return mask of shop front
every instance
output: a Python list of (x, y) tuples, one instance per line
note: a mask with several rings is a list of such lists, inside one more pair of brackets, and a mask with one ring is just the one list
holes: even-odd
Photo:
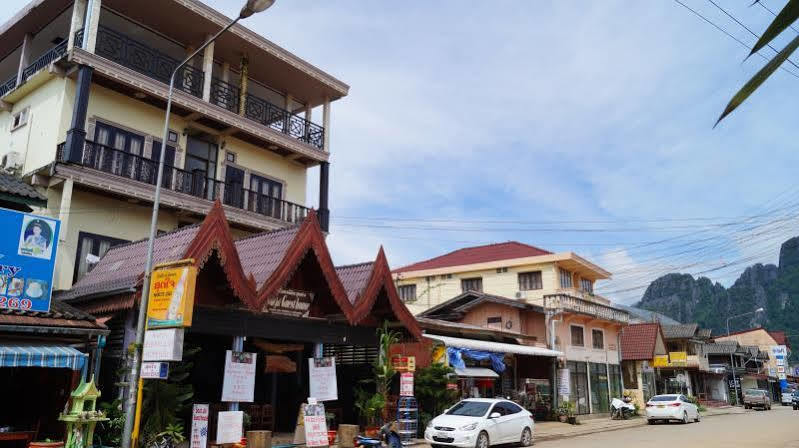
[[(300, 407), (312, 397), (324, 402), (326, 413), (332, 415), (329, 424), (358, 423), (355, 386), (372, 375), (372, 365), (378, 353), (377, 329), (385, 325), (403, 341), (415, 343), (421, 340), (421, 329), (397, 296), (382, 248), (374, 262), (334, 267), (314, 212), (299, 226), (256, 235), (233, 241), (221, 205), (217, 203), (201, 225), (189, 226), (159, 236), (154, 244), (156, 265), (187, 259), (197, 271), (191, 325), (184, 329), (183, 351), (193, 355), (184, 365), (192, 364), (185, 383), (195, 392), (191, 403), (209, 406), (208, 442), (216, 440), (216, 423), (221, 411), (242, 409), (248, 414), (248, 429), (264, 429), (280, 433), (294, 433)], [(124, 347), (131, 343), (143, 268), (146, 240), (112, 248), (86, 276), (59, 298), (124, 324), (111, 334)], [(112, 374), (106, 373), (102, 389), (113, 389)], [(190, 410), (184, 410), (183, 421), (189, 421)]]

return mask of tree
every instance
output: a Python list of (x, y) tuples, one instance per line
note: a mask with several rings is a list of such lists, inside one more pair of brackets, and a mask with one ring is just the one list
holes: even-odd
[[(732, 98), (718, 119), (716, 125), (739, 106), (773, 74), (791, 55), (799, 46), (799, 34), (776, 55), (747, 82)], [(755, 44), (747, 58), (769, 44), (775, 38), (799, 18), (799, 0), (789, 0)], [(761, 0), (755, 0), (753, 4), (757, 3)]]

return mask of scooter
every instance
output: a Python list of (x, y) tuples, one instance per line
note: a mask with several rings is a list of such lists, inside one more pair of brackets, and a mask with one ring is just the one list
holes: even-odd
[(355, 448), (382, 448), (382, 444), (385, 443), (388, 448), (403, 448), (402, 442), (397, 430), (396, 422), (392, 421), (383, 425), (380, 429), (378, 438), (371, 438), (358, 435), (354, 442)]
[(613, 398), (610, 405), (611, 411), (611, 419), (621, 419), (625, 420), (630, 418), (635, 412), (635, 406), (631, 402), (630, 397), (624, 397), (623, 401), (617, 398)]

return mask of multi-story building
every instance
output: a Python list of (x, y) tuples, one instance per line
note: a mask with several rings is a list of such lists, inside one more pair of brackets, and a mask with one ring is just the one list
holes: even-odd
[(481, 292), (542, 307), (546, 317), (546, 340), (549, 348), (566, 354), (559, 361), (560, 372), (558, 380), (569, 377), (569, 387), (559, 389), (575, 405), (577, 413), (609, 412), (609, 397), (621, 395), (622, 380), (619, 364), (619, 330), (630, 321), (628, 312), (612, 305), (609, 300), (594, 293), (595, 281), (611, 278), (609, 272), (572, 252), (554, 253), (516, 241), (497, 244), (465, 248), (394, 270), (394, 276), (400, 296), (416, 315), (468, 291)]
[(34, 0), (0, 28), (0, 154), (4, 167), (24, 173), (24, 179), (47, 194), (47, 206), (38, 212), (61, 219), (62, 230), (54, 283), (57, 290), (71, 287), (110, 246), (147, 236), (160, 151), (166, 152), (158, 230), (167, 231), (199, 221), (217, 199), (222, 202), (234, 233), (242, 235), (299, 223), (306, 214), (306, 181), (309, 168), (320, 166), (319, 217), (325, 231), (329, 217), (327, 190), (329, 168), (330, 102), (347, 95), (349, 86), (238, 23), (178, 72), (167, 141), (161, 142), (169, 75), (182, 59), (230, 21), (225, 15), (196, 0)]

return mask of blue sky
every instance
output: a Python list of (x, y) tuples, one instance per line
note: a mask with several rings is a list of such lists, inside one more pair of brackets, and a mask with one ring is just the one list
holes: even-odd
[[(765, 62), (756, 56), (743, 61), (748, 51), (673, 1), (610, 1), (593, 2), (500, 0), (494, 2), (426, 1), (278, 0), (272, 9), (246, 20), (245, 25), (351, 85), (350, 95), (332, 105), (331, 234), (328, 241), (337, 264), (372, 259), (381, 243), (395, 267), (474, 243), (518, 240), (555, 251), (575, 251), (617, 273), (614, 280), (601, 284), (600, 291), (621, 302), (637, 301), (648, 282), (666, 271), (705, 272), (710, 278), (729, 285), (748, 263), (777, 261), (779, 241), (795, 234), (796, 217), (788, 214), (798, 192), (795, 110), (799, 79), (780, 71), (734, 114), (713, 130), (713, 124), (731, 96)], [(716, 0), (758, 34), (773, 16), (748, 0)], [(682, 0), (751, 46), (755, 39), (706, 0)], [(229, 15), (236, 15), (240, 1), (210, 2)], [(316, 203), (317, 174), (309, 180), (309, 203)], [(769, 8), (780, 10), (784, 0), (762, 0)], [(774, 44), (780, 49), (795, 31), (788, 31)], [(6, 19), (25, 2), (14, 1), (15, 7), (6, 9)]]

